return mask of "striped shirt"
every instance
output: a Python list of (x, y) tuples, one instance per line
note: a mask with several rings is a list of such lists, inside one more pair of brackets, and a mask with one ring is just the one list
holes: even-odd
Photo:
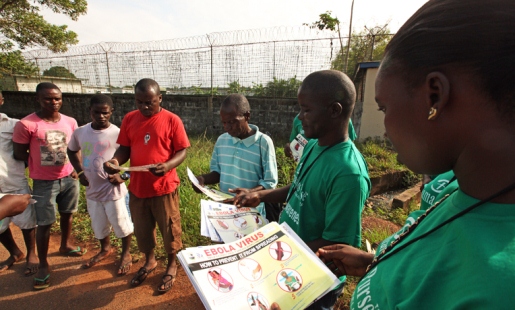
[(261, 185), (266, 189), (271, 189), (276, 187), (278, 182), (278, 176), (276, 158), (274, 145), (270, 137), (260, 132), (257, 126), (253, 125), (248, 125), (257, 132), (253, 135), (242, 140), (236, 137), (232, 137), (227, 133), (223, 134), (218, 138), (214, 148), (210, 164), (210, 170), (220, 173), (220, 190), (227, 192), (229, 188), (252, 188)]

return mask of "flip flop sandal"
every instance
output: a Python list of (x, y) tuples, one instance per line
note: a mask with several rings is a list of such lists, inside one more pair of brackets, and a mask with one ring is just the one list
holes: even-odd
[(44, 278), (42, 279), (38, 278), (34, 278), (33, 288), (36, 290), (41, 290), (49, 287), (50, 286), (50, 282), (49, 277), (50, 279), (50, 274), (49, 274)]
[[(161, 294), (163, 294), (167, 292), (172, 289), (174, 283), (176, 278), (176, 275), (174, 275), (166, 274), (162, 276), (162, 281), (160, 285), (158, 286), (157, 291)], [(168, 281), (164, 279), (167, 277), (169, 277)], [(164, 286), (163, 287), (163, 288), (160, 287)]]
[[(118, 268), (118, 276), (123, 276), (127, 274), (130, 270), (132, 265), (132, 262), (130, 261), (122, 265)], [(138, 273), (139, 275), (139, 270)], [(132, 285), (132, 280), (131, 283)], [(148, 275), (148, 272), (147, 273)]]
[(81, 266), (82, 269), (88, 269), (96, 265), (101, 262), (101, 259), (97, 259), (99, 258), (97, 256), (93, 256), (88, 262), (82, 265)]
[(39, 269), (38, 264), (34, 264), (33, 266), (32, 264), (30, 265), (25, 267), (24, 275), (28, 277), (29, 276), (33, 275), (37, 273)]
[(155, 270), (157, 266), (156, 264), (156, 267), (155, 267), (151, 269), (146, 269), (145, 267), (141, 267), (138, 271), (136, 275), (132, 278), (131, 282), (131, 286), (136, 287), (143, 283), (147, 276)]
[(67, 251), (69, 252), (63, 251), (59, 251), (61, 255), (72, 256), (74, 256), (79, 257), (84, 255), (87, 251), (87, 249), (83, 249), (79, 246), (77, 246), (77, 248), (73, 250)]

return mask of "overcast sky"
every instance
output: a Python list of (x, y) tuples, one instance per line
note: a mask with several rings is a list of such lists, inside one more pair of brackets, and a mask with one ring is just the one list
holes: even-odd
[[(338, 17), (347, 36), (352, 0), (208, 0), (145, 0), (88, 0), (88, 10), (87, 15), (82, 16), (75, 22), (66, 17), (54, 14), (50, 11), (42, 11), (45, 18), (54, 24), (65, 24), (79, 36), (79, 45), (95, 44), (101, 42), (139, 42), (180, 38), (228, 31), (267, 28), (281, 26), (300, 26), (304, 23), (312, 23), (318, 19), (319, 14), (329, 11)], [(394, 32), (427, 0), (355, 0), (354, 7), (353, 30), (357, 32), (363, 29), (364, 25), (369, 26), (381, 25), (390, 21), (390, 30)]]

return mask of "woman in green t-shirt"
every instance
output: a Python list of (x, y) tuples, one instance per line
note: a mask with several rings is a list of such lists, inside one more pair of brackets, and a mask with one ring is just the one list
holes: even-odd
[(354, 292), (350, 309), (473, 309), (511, 309), (515, 303), (513, 291), (515, 280), (515, 63), (515, 2), (506, 0), (430, 0), (403, 25), (388, 45), (376, 81), (376, 102), (385, 115), (384, 121), (387, 134), (398, 152), (399, 159), (416, 173), (436, 175), (452, 169), (460, 185), (426, 209), (412, 213), (401, 230), (381, 243), (375, 256), (347, 245), (330, 245), (319, 250), (318, 255), (339, 276), (344, 274), (362, 277)]

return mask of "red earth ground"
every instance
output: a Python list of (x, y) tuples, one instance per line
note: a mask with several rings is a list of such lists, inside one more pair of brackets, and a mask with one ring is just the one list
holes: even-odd
[[(50, 241), (49, 260), (52, 270), (50, 287), (40, 291), (32, 290), (32, 277), (23, 276), (25, 261), (16, 263), (8, 270), (0, 273), (0, 309), (20, 310), (25, 309), (35, 310), (54, 309), (162, 309), (187, 310), (204, 309), (203, 305), (182, 268), (179, 267), (177, 279), (171, 291), (163, 295), (159, 295), (156, 290), (165, 269), (161, 261), (155, 272), (150, 275), (139, 287), (130, 288), (130, 280), (137, 271), (143, 264), (143, 259), (133, 265), (129, 274), (121, 277), (116, 275), (117, 266), (114, 254), (92, 268), (85, 270), (80, 268), (83, 263), (98, 252), (94, 245), (78, 244), (86, 247), (89, 251), (82, 257), (67, 257), (59, 255), (59, 250), (60, 235), (52, 235)], [(25, 252), (25, 248), (21, 232), (16, 226), (10, 226), (18, 246)], [(4, 247), (0, 245), (0, 261), (7, 259), (9, 255)]]
[[(23, 276), (25, 261), (14, 264), (9, 270), (0, 273), (0, 309), (28, 309), (33, 310), (58, 309), (162, 309), (187, 310), (204, 309), (203, 305), (182, 268), (179, 266), (177, 279), (172, 290), (163, 295), (157, 294), (156, 290), (165, 269), (161, 261), (159, 267), (139, 287), (131, 288), (129, 283), (131, 278), (143, 264), (142, 260), (133, 264), (129, 274), (121, 277), (116, 275), (117, 266), (115, 254), (88, 270), (80, 269), (83, 263), (98, 252), (94, 244), (78, 244), (86, 247), (89, 251), (82, 257), (68, 257), (59, 255), (59, 250), (60, 235), (52, 235), (50, 241), (49, 260), (52, 267), (50, 288), (35, 292), (32, 287), (32, 277)], [(398, 230), (399, 226), (387, 221), (371, 217), (363, 217), (363, 230), (381, 228), (393, 233)], [(18, 245), (25, 252), (24, 244), (21, 232), (18, 227), (11, 225), (11, 229)], [(0, 261), (4, 261), (9, 255), (3, 246), (0, 246)], [(349, 309), (340, 300), (334, 309)]]

